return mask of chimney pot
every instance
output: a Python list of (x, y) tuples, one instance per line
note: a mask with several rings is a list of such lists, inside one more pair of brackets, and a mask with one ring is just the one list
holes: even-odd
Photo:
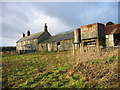
[(28, 37), (30, 35), (30, 31), (28, 29), (27, 34)]
[(47, 23), (45, 23), (44, 29), (44, 33), (45, 32), (49, 31), (47, 29)]
[(25, 34), (23, 32), (23, 37), (25, 37)]

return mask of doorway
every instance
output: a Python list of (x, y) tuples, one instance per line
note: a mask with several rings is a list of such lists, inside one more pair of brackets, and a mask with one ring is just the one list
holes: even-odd
[(57, 50), (60, 50), (60, 42), (57, 42)]
[(118, 34), (114, 34), (114, 46), (116, 46), (120, 45), (120, 33), (116, 33)]

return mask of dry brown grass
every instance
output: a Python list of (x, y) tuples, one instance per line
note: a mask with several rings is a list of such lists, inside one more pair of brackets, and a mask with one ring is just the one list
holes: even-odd
[(85, 81), (85, 83), (88, 83), (94, 85), (99, 85), (97, 84), (103, 85), (108, 88), (110, 87), (108, 86), (113, 87), (115, 88), (118, 87), (118, 69), (119, 59), (120, 51), (119, 53), (120, 49), (120, 48), (112, 48), (100, 49), (91, 48), (87, 49), (84, 49), (75, 51), (74, 60), (74, 69), (72, 69), (68, 72), (71, 72), (71, 74), (75, 74), (76, 73), (80, 75), (82, 79), (83, 77)]
[(93, 48), (88, 48), (90, 49), (84, 49), (75, 51), (75, 58), (77, 62), (85, 62), (91, 60), (102, 59), (114, 56), (118, 56), (118, 48), (109, 48), (103, 49), (99, 49), (95, 48), (97, 49)]

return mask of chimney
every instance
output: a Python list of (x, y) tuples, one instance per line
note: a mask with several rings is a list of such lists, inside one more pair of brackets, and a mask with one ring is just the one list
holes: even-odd
[(28, 29), (27, 34), (28, 37), (30, 35), (30, 31)]
[(23, 32), (23, 37), (25, 37), (25, 34)]
[(44, 29), (44, 33), (45, 32), (49, 31), (47, 29), (47, 23), (45, 23)]

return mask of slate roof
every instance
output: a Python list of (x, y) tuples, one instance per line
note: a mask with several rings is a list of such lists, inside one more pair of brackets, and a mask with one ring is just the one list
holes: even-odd
[(40, 43), (47, 43), (54, 42), (58, 42), (62, 40), (67, 40), (75, 38), (74, 37), (74, 32), (73, 31), (71, 32), (60, 34), (53, 36), (46, 40)]
[(104, 28), (106, 28), (105, 32), (107, 36), (109, 34), (120, 33), (120, 24), (117, 24), (113, 25), (109, 25)]
[(41, 36), (43, 32), (39, 32), (39, 33), (32, 34), (28, 36), (24, 37), (17, 41), (18, 42), (23, 41), (36, 39), (40, 37)]

